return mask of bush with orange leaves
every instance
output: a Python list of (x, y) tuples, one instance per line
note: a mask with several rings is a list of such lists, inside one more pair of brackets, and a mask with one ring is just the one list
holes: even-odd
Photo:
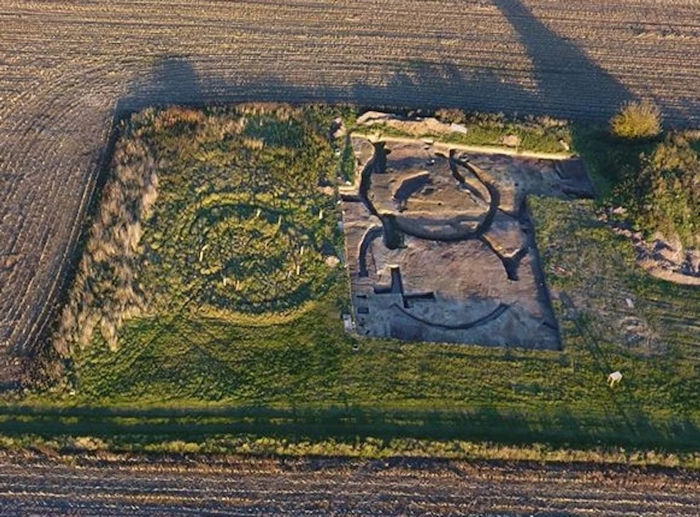
[(170, 129), (179, 124), (192, 127), (204, 121), (205, 117), (203, 113), (200, 111), (189, 108), (177, 106), (173, 106), (164, 110), (157, 115), (154, 121), (154, 126), (157, 131), (161, 131), (165, 129)]

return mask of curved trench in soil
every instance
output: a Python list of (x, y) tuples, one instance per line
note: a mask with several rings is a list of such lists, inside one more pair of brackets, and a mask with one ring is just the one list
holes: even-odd
[[(500, 193), (494, 184), (486, 179), (485, 174), (476, 166), (467, 161), (456, 158), (454, 151), (450, 151), (449, 164), (453, 176), (461, 187), (472, 190), (457, 168), (462, 167), (470, 171), (487, 190), (490, 196), (489, 207), (483, 220), (472, 230), (467, 230), (451, 235), (436, 235), (407, 224), (402, 224), (394, 214), (379, 213), (368, 195), (372, 174), (386, 174), (386, 157), (388, 153), (385, 147), (385, 142), (373, 142), (374, 154), (362, 171), (358, 192), (359, 198), (369, 212), (381, 220), (382, 228), (372, 227), (363, 236), (359, 252), (359, 276), (364, 277), (368, 276), (366, 254), (371, 243), (382, 234), (386, 248), (394, 250), (402, 246), (404, 235), (426, 240), (453, 242), (468, 240), (478, 240), (485, 244), (500, 260), (509, 279), (514, 281), (518, 281), (518, 270), (522, 259), (529, 252), (529, 245), (525, 246), (509, 257), (500, 253), (483, 237), (492, 225), (500, 203)], [(521, 210), (519, 219), (522, 224), (527, 224), (525, 211)], [(405, 196), (406, 200), (414, 190), (414, 185), (410, 185)]]
[[(399, 222), (394, 214), (379, 213), (369, 196), (373, 174), (386, 174), (386, 159), (388, 152), (384, 142), (373, 142), (374, 154), (362, 171), (358, 192), (358, 197), (369, 212), (380, 220), (382, 226), (373, 226), (366, 231), (362, 238), (359, 251), (359, 277), (368, 277), (367, 254), (373, 241), (382, 235), (385, 246), (390, 249), (396, 249), (402, 246), (405, 235), (428, 240), (450, 242), (469, 240), (479, 240), (497, 256), (503, 265), (507, 277), (513, 281), (518, 281), (518, 272), (522, 259), (532, 251), (535, 263), (534, 272), (540, 298), (543, 302), (549, 314), (553, 314), (550, 296), (544, 282), (544, 276), (538, 265), (539, 259), (534, 242), (534, 232), (524, 200), (517, 214), (508, 213), (499, 208), (501, 196), (497, 187), (487, 179), (487, 174), (477, 166), (464, 159), (459, 159), (453, 149), (447, 157), (452, 175), (462, 188), (466, 189), (485, 201), (484, 196), (470, 185), (459, 169), (461, 167), (470, 172), (486, 189), (490, 195), (489, 207), (484, 218), (475, 229), (462, 232), (456, 235), (436, 236)], [(496, 250), (491, 242), (484, 235), (491, 227), (499, 209), (505, 215), (518, 221), (526, 234), (528, 242), (521, 248), (511, 255), (505, 255)], [(396, 304), (396, 309), (408, 317), (422, 324), (452, 330), (467, 330), (490, 322), (498, 318), (508, 309), (509, 305), (502, 303), (490, 313), (470, 322), (451, 325), (441, 324), (425, 320), (412, 314)], [(404, 202), (416, 191), (422, 182), (417, 180), (408, 183), (403, 194)], [(558, 332), (558, 326), (552, 316), (544, 318), (543, 323)]]
[(450, 330), (467, 330), (490, 322), (498, 318), (509, 308), (509, 305), (501, 303), (492, 311), (488, 314), (482, 317), (470, 322), (452, 325), (443, 324), (430, 321), (419, 317), (407, 311), (395, 302), (392, 306), (406, 316), (413, 320), (425, 325)]

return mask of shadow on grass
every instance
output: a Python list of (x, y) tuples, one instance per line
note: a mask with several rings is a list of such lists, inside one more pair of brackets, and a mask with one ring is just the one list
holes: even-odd
[(612, 137), (606, 126), (594, 126), (579, 124), (572, 124), (572, 140), (573, 148), (584, 160), (587, 166), (590, 178), (599, 198), (603, 198), (609, 195), (613, 187), (617, 184), (628, 174), (641, 170), (641, 155), (651, 152), (660, 139), (633, 141), (623, 141)]
[(262, 407), (201, 409), (185, 408), (122, 409), (101, 407), (45, 408), (16, 406), (3, 408), (0, 414), (0, 435), (76, 436), (116, 437), (151, 443), (165, 439), (195, 441), (223, 435), (250, 435), (294, 440), (351, 439), (370, 437), (383, 439), (404, 438), (443, 440), (485, 441), (516, 445), (538, 443), (553, 446), (583, 448), (606, 446), (661, 449), (671, 452), (695, 451), (700, 440), (700, 429), (690, 420), (651, 421), (641, 413), (627, 416), (576, 415), (567, 411), (540, 412), (536, 414), (524, 414), (514, 411), (486, 408), (463, 412), (374, 410), (353, 407), (317, 409), (274, 409)]

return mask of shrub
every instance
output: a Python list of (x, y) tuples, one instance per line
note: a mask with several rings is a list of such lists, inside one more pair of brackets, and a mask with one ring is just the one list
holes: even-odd
[(456, 108), (444, 108), (438, 109), (435, 113), (435, 117), (442, 122), (449, 123), (455, 123), (460, 124), (465, 122), (467, 118), (465, 113), (461, 110)]
[(652, 138), (657, 136), (662, 132), (661, 118), (661, 114), (658, 108), (650, 102), (646, 101), (640, 102), (630, 102), (625, 104), (620, 110), (611, 120), (611, 131), (614, 136), (626, 139), (635, 139)]
[(672, 135), (658, 145), (653, 152), (642, 157), (642, 169), (637, 175), (631, 174), (614, 192), (615, 201), (627, 209), (634, 223), (648, 234), (658, 231), (667, 238), (678, 237), (683, 245), (692, 247), (700, 245), (700, 158), (685, 138), (679, 135)]

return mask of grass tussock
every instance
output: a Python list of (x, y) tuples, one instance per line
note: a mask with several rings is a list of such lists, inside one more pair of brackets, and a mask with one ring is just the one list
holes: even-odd
[(620, 110), (611, 120), (610, 124), (611, 128), (611, 133), (615, 136), (622, 139), (647, 139), (657, 137), (662, 131), (662, 118), (661, 113), (658, 107), (649, 101), (635, 102), (626, 103)]

